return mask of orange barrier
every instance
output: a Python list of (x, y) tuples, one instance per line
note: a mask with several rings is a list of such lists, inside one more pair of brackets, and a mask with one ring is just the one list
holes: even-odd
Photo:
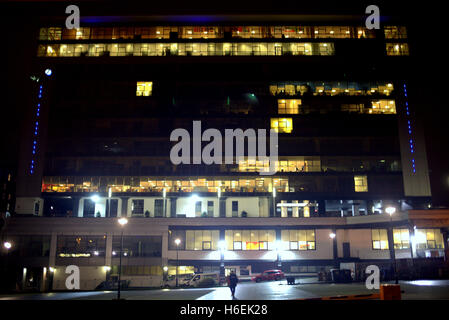
[(383, 300), (401, 300), (401, 292), (400, 285), (396, 284), (382, 284), (380, 287), (380, 299)]

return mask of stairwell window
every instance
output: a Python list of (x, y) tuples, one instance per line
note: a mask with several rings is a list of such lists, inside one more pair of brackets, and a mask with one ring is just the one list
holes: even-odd
[(153, 83), (151, 82), (137, 82), (136, 95), (137, 96), (151, 96), (152, 94), (152, 87)]
[(368, 187), (367, 176), (365, 175), (362, 175), (358, 176), (354, 176), (354, 184), (355, 192), (368, 192)]

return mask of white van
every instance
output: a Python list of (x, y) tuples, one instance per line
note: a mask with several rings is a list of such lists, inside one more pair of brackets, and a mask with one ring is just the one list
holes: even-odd
[[(165, 288), (175, 288), (176, 286), (176, 276), (174, 275), (169, 275), (163, 282), (162, 287)], [(187, 286), (188, 281), (193, 277), (193, 274), (187, 274), (185, 275), (178, 275), (178, 285), (179, 287), (183, 287)]]
[(187, 286), (192, 287), (198, 287), (203, 279), (212, 279), (214, 280), (214, 284), (216, 285), (220, 283), (220, 277), (219, 273), (201, 273), (197, 274), (193, 274), (195, 275), (187, 282), (186, 283)]

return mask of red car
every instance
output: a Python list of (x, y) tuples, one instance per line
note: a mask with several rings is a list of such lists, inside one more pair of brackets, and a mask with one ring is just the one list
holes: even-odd
[(262, 273), (252, 278), (252, 281), (258, 282), (265, 281), (270, 281), (274, 280), (277, 281), (282, 279), (286, 277), (285, 276), (284, 273), (280, 270), (267, 270)]

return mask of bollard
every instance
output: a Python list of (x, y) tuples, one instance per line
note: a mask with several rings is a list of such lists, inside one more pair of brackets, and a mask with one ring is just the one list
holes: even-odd
[(383, 300), (401, 300), (401, 292), (400, 285), (396, 284), (382, 284), (380, 287), (380, 299)]

